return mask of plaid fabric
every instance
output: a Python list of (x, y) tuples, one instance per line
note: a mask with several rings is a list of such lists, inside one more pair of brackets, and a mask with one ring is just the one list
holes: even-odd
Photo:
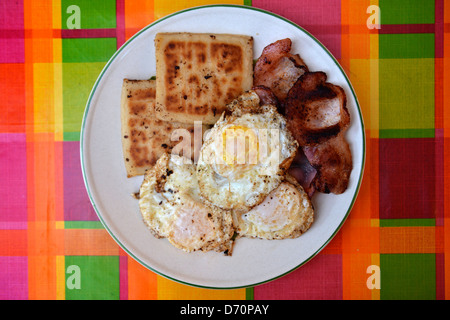
[[(360, 194), (346, 223), (329, 245), (307, 264), (282, 278), (253, 288), (228, 290), (214, 290), (189, 287), (166, 279), (144, 268), (123, 252), (102, 227), (86, 194), (80, 168), (79, 139), (81, 121), (86, 101), (95, 80), (108, 59), (123, 43), (144, 26), (170, 13), (192, 6), (215, 3), (215, 1), (56, 0), (38, 1), (0, 1), (0, 248), (0, 299), (348, 299), (448, 299), (450, 295), (450, 182), (450, 3), (443, 0), (430, 1), (414, 0), (282, 0), (225, 1), (229, 3), (250, 5), (277, 13), (304, 27), (320, 40), (337, 57), (352, 82), (361, 105), (367, 132), (367, 161)], [(80, 8), (82, 16), (80, 29), (71, 29), (76, 8)], [(377, 23), (371, 15), (380, 8), (381, 28), (369, 28), (367, 22)], [(379, 266), (380, 287), (372, 287), (372, 273)], [(84, 271), (81, 285), (77, 282), (75, 265)]]

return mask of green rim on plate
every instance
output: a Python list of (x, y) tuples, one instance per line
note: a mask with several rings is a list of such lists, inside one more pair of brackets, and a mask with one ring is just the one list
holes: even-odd
[[(343, 225), (352, 209), (355, 202), (361, 186), (365, 164), (366, 152), (365, 132), (362, 114), (359, 103), (353, 88), (346, 74), (336, 59), (323, 44), (307, 31), (293, 22), (283, 17), (268, 11), (261, 9), (243, 5), (221, 4), (216, 5), (207, 5), (194, 7), (179, 11), (155, 21), (139, 31), (127, 41), (117, 50), (106, 64), (96, 81), (89, 96), (84, 113), (81, 126), (80, 143), (80, 154), (82, 174), (88, 195), (94, 209), (99, 219), (106, 230), (124, 251), (145, 267), (154, 272), (164, 277), (180, 283), (200, 288), (217, 289), (235, 289), (252, 287), (275, 280), (299, 268), (316, 256), (334, 237)], [(175, 16), (194, 10), (206, 9), (213, 7), (235, 8), (255, 11), (272, 16), (290, 24), (304, 33), (317, 43), (332, 59), (343, 75), (352, 94), (356, 105), (362, 132), (362, 155), (360, 173), (354, 194), (351, 202), (346, 213), (341, 222), (325, 243), (320, 247), (310, 256), (298, 265), (291, 269), (267, 280), (240, 286), (222, 287), (209, 286), (190, 283), (167, 275), (150, 266), (135, 255), (116, 237), (105, 222), (95, 203), (87, 180), (85, 162), (84, 156), (85, 126), (86, 121), (94, 94), (105, 73), (108, 69), (119, 53), (144, 32), (163, 21)]]

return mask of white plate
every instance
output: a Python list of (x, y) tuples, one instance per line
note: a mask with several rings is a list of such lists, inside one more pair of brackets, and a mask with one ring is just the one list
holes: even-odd
[[(257, 285), (277, 278), (303, 265), (325, 247), (337, 232), (347, 217), (356, 198), (362, 178), (365, 156), (365, 140), (362, 116), (356, 97), (349, 81), (338, 63), (323, 45), (305, 30), (280, 16), (251, 7), (230, 5), (213, 5), (188, 9), (163, 18), (151, 24), (139, 32), (119, 49), (105, 66), (93, 88), (86, 107), (81, 130), (81, 165), (86, 187), (93, 206), (105, 228), (125, 251), (143, 265), (161, 275), (179, 282), (199, 287), (216, 288), (238, 288)], [(340, 195), (316, 195), (313, 199), (316, 210), (315, 221), (310, 229), (298, 239), (278, 240), (238, 239), (231, 257), (214, 252), (185, 253), (169, 244), (167, 240), (153, 237), (142, 222), (137, 201), (131, 197), (131, 193), (138, 192), (143, 177), (127, 178), (122, 156), (120, 110), (120, 97), (123, 78), (147, 79), (155, 75), (154, 37), (157, 32), (176, 32), (174, 31), (247, 34), (254, 37), (254, 53), (256, 59), (265, 46), (279, 39), (288, 37), (293, 40), (292, 52), (300, 54), (312, 71), (320, 70), (327, 73), (329, 81), (344, 88), (352, 121), (347, 136), (353, 156), (354, 166), (347, 191)]]

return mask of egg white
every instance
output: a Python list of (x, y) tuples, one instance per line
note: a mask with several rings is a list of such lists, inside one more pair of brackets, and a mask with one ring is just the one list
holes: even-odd
[[(287, 169), (295, 156), (298, 145), (286, 127), (286, 121), (283, 116), (279, 114), (275, 106), (269, 105), (260, 106), (259, 97), (251, 90), (234, 101), (228, 107), (233, 113), (227, 116), (223, 115), (206, 136), (200, 152), (197, 167), (197, 175), (201, 195), (211, 203), (222, 208), (236, 210), (240, 212), (247, 211), (258, 204), (274, 189), (283, 181)], [(237, 139), (237, 147), (230, 149), (236, 152), (229, 157), (228, 147), (229, 143), (227, 139), (229, 132), (240, 132), (240, 136), (244, 136), (244, 140)], [(245, 156), (239, 158), (240, 154)]]
[(270, 240), (279, 239), (295, 238), (299, 236), (309, 229), (314, 219), (314, 211), (312, 203), (304, 190), (294, 179), (289, 176), (282, 183), (265, 198), (263, 202), (253, 208), (249, 211), (244, 213), (234, 212), (234, 217), (237, 227), (237, 232), (240, 237), (246, 237), (266, 239)]
[(202, 200), (199, 191), (196, 175), (195, 166), (191, 160), (175, 155), (164, 154), (157, 162), (154, 167), (145, 174), (143, 182), (140, 188), (139, 203), (141, 213), (145, 223), (153, 234), (159, 238), (167, 238), (172, 245), (187, 252), (200, 250), (205, 251), (223, 251), (231, 256), (233, 242), (234, 228), (231, 212), (210, 205)]

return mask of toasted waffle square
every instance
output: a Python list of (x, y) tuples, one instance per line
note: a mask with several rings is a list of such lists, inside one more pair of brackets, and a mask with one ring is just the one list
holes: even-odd
[(252, 36), (224, 34), (194, 33), (160, 33), (155, 36), (156, 64), (156, 114), (160, 120), (188, 123), (195, 121), (201, 121), (205, 124), (214, 124), (225, 109), (226, 105), (245, 91), (250, 90), (253, 84), (253, 40)]

